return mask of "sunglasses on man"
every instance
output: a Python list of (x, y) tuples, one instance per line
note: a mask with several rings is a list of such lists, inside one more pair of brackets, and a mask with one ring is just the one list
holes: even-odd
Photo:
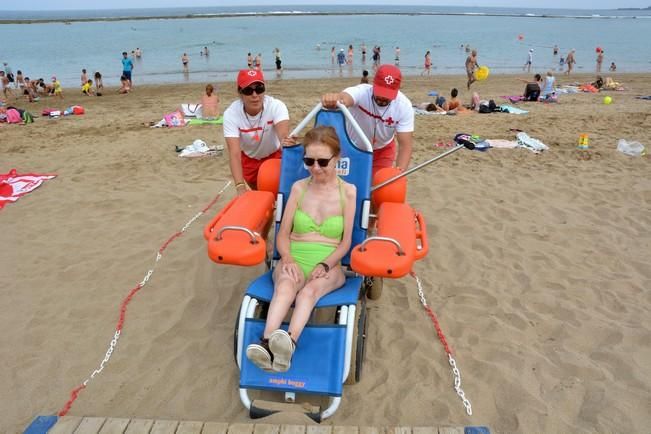
[(240, 92), (244, 95), (249, 96), (251, 96), (254, 92), (259, 95), (264, 93), (266, 89), (265, 90), (265, 85), (261, 83), (259, 83), (254, 85), (243, 88)]
[(319, 166), (323, 168), (327, 167), (329, 163), (335, 156), (334, 155), (329, 158), (321, 158), (303, 157), (303, 161), (306, 166), (311, 167), (315, 164), (315, 161)]

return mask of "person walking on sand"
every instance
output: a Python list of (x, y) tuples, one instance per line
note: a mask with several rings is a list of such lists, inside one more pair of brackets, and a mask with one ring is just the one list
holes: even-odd
[(424, 57), (424, 69), (421, 73), (421, 76), (426, 74), (429, 76), (431, 73), (431, 68), (432, 64), (430, 51), (428, 50), (427, 50)]
[(604, 52), (601, 48), (598, 52), (596, 60), (596, 73), (601, 73), (603, 60), (604, 60)]
[(181, 55), (181, 59), (183, 66), (183, 71), (184, 73), (188, 73), (189, 71), (189, 66), (188, 68), (189, 60), (189, 56), (186, 54), (188, 53), (183, 53), (182, 57)]
[(473, 49), (470, 54), (467, 58), (465, 62), (465, 66), (468, 79), (467, 85), (468, 91), (472, 83), (476, 81), (474, 73), (475, 69), (479, 66), (477, 59), (477, 50)]
[(282, 101), (265, 94), (266, 88), (264, 77), (262, 71), (246, 69), (239, 71), (237, 78), (237, 89), (239, 96), (224, 112), (223, 132), (228, 150), (230, 170), (238, 195), (244, 194), (248, 190), (257, 188), (257, 177), (260, 166), (265, 160), (281, 158), (281, 143), (285, 142), (289, 133), (289, 115), (287, 107)]
[(574, 54), (576, 49), (572, 49), (567, 55), (565, 61), (567, 68), (565, 74), (570, 75), (576, 62)]
[(134, 66), (132, 60), (128, 56), (128, 54), (125, 50), (122, 54), (123, 57), (121, 61), (122, 63), (122, 76), (126, 77), (129, 82), (129, 88), (133, 88), (132, 71)]
[(532, 48), (530, 48), (528, 52), (528, 57), (524, 65), (523, 66), (523, 71), (525, 71), (526, 70), (529, 74), (531, 71), (531, 70), (533, 59), (533, 55), (534, 49)]
[[(410, 100), (399, 90), (402, 77), (400, 69), (393, 65), (385, 64), (379, 67), (374, 78), (373, 85), (367, 84), (359, 84), (345, 89), (341, 92), (324, 94), (321, 98), (322, 105), (327, 108), (334, 108), (338, 102), (343, 103), (349, 110), (372, 145), (373, 149), (373, 173), (383, 167), (391, 167), (395, 164), (399, 169), (404, 170), (408, 167), (412, 155), (414, 123), (414, 112)], [(346, 131), (354, 143), (360, 143), (361, 138), (349, 124)]]

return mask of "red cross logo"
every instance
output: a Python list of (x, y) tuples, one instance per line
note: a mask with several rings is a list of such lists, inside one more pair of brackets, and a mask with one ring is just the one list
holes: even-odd
[(384, 79), (385, 83), (390, 86), (391, 85), (394, 83), (394, 79), (391, 75), (387, 75)]
[(389, 125), (393, 125), (395, 121), (393, 120), (391, 116), (385, 120), (386, 124)]
[(249, 70), (247, 74), (252, 77), (256, 76), (257, 72), (253, 70)]

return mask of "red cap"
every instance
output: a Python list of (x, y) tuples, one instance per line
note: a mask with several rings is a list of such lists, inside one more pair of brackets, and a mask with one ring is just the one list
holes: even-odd
[(245, 69), (239, 71), (237, 79), (237, 86), (242, 89), (256, 82), (260, 82), (264, 84), (264, 77), (262, 71), (250, 69)]
[(379, 67), (374, 77), (373, 90), (374, 95), (382, 98), (386, 98), (393, 101), (395, 99), (400, 88), (401, 80), (401, 72), (395, 65), (386, 64)]

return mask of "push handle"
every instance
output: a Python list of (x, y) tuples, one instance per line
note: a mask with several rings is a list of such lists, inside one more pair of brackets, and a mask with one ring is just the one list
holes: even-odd
[(396, 239), (388, 237), (378, 236), (373, 236), (365, 239), (359, 246), (359, 251), (362, 252), (366, 251), (365, 245), (371, 241), (376, 241), (387, 242), (392, 244), (396, 247), (398, 256), (405, 256), (405, 252), (400, 244)]

